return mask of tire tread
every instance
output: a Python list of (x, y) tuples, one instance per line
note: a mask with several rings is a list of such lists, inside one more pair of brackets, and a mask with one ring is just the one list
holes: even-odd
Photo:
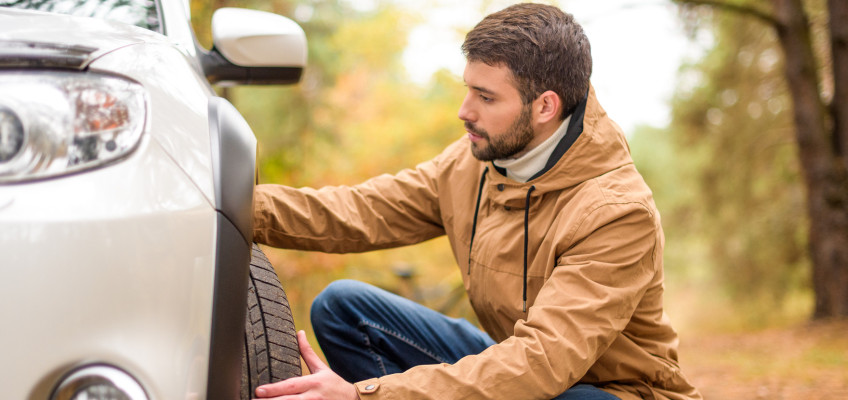
[(255, 388), (261, 385), (301, 375), (300, 355), (297, 344), (295, 327), (288, 301), (277, 274), (267, 258), (258, 246), (253, 244), (248, 291), (248, 307), (245, 325), (245, 352), (242, 364), (242, 382), (241, 399), (252, 399)]

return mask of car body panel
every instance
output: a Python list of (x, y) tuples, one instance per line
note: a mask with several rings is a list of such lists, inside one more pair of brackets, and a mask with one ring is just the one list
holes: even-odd
[(35, 11), (0, 8), (0, 36), (0, 40), (28, 41), (57, 44), (71, 46), (80, 45), (97, 49), (91, 56), (92, 59), (124, 46), (145, 41), (159, 41), (167, 43), (163, 36), (142, 28), (103, 20)]
[(164, 24), (163, 25), (167, 39), (177, 48), (184, 52), (192, 61), (199, 70), (199, 66), (196, 62), (197, 52), (198, 48), (196, 43), (194, 34), (190, 24), (190, 6), (188, 0), (175, 0), (173, 1), (160, 1), (160, 10)]
[[(198, 72), (195, 60), (162, 36), (141, 28), (96, 19), (61, 15), (31, 11), (0, 9), (0, 24), (10, 32), (14, 32), (14, 36), (0, 32), (0, 39), (90, 47), (96, 48), (86, 66), (92, 70), (110, 73), (119, 73), (140, 83), (150, 92), (148, 113), (150, 126), (146, 133), (152, 135), (192, 178), (210, 202), (214, 202), (214, 197), (207, 112), (208, 98), (215, 95), (205, 78)], [(47, 25), (51, 29), (36, 29)]]
[(216, 227), (216, 213), (200, 191), (154, 141), (146, 140), (130, 158), (110, 167), (60, 178), (22, 184), (0, 186), (0, 244), (13, 252), (4, 252), (0, 288), (3, 297), (20, 301), (0, 307), (0, 318), (4, 327), (0, 344), (3, 361), (0, 365), (0, 385), (6, 398), (31, 399), (29, 389), (44, 390), (39, 384), (46, 372), (91, 362), (103, 362), (121, 366), (137, 377), (153, 399), (190, 398), (204, 393), (206, 380)]
[(215, 201), (211, 160), (211, 147), (208, 116), (208, 107), (209, 99), (214, 93), (203, 78), (187, 63), (185, 55), (171, 46), (157, 43), (142, 43), (126, 47), (97, 59), (90, 66), (90, 70), (113, 73), (116, 71), (142, 84), (149, 94), (148, 126), (145, 133), (160, 144), (166, 152), (194, 182), (212, 205)]
[[(0, 63), (0, 72), (63, 69), (65, 74), (112, 75), (139, 83), (145, 91), (146, 116), (140, 142), (127, 156), (92, 168), (42, 179), (0, 182), (0, 378), (1, 398), (47, 400), (61, 380), (78, 367), (102, 363), (124, 370), (141, 384), (149, 399), (229, 399), (240, 383), (238, 359), (241, 350), (251, 241), (249, 210), (252, 200), (255, 140), (246, 122), (228, 101), (218, 98), (207, 80), (213, 75), (201, 60), (212, 54), (218, 67), (228, 71), (230, 60), (197, 47), (189, 22), (189, 8), (187, 0), (159, 0), (163, 33), (99, 19), (0, 7), (0, 55), (21, 51), (21, 62)], [(263, 83), (294, 83), (303, 65), (261, 65), (233, 66), (241, 73), (257, 73)], [(287, 41), (295, 53), (305, 50), (305, 39)], [(232, 48), (238, 48), (241, 29), (234, 28)], [(56, 60), (40, 62), (41, 53)], [(277, 30), (266, 28), (273, 37)]]

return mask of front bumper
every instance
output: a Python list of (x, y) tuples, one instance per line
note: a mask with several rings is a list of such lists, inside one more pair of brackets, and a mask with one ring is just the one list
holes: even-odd
[(146, 138), (130, 158), (102, 168), (60, 178), (13, 185), (0, 185), (0, 336), (0, 384), (7, 399), (47, 399), (60, 377), (75, 368), (92, 362), (118, 366), (139, 381), (151, 399), (200, 398), (206, 391), (219, 213), (157, 143)]

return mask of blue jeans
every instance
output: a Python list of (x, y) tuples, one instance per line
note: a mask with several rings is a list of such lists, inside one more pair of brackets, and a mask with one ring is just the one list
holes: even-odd
[[(409, 300), (364, 283), (351, 280), (340, 280), (330, 284), (313, 302), (311, 310), (311, 321), (319, 344), (331, 368), (344, 379), (353, 382), (404, 371), (414, 366), (425, 364), (454, 363), (466, 355), (477, 354), (495, 343), (489, 336), (465, 320), (448, 317)], [(591, 385), (578, 384), (553, 400), (613, 400), (618, 398)]]

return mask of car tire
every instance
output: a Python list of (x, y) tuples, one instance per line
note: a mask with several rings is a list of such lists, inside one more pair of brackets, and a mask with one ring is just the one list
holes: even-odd
[(252, 250), (248, 288), (244, 341), (245, 351), (242, 358), (241, 399), (246, 400), (254, 398), (255, 390), (258, 386), (301, 375), (302, 371), (294, 324), (290, 306), (277, 274), (268, 259), (258, 246), (254, 244)]

